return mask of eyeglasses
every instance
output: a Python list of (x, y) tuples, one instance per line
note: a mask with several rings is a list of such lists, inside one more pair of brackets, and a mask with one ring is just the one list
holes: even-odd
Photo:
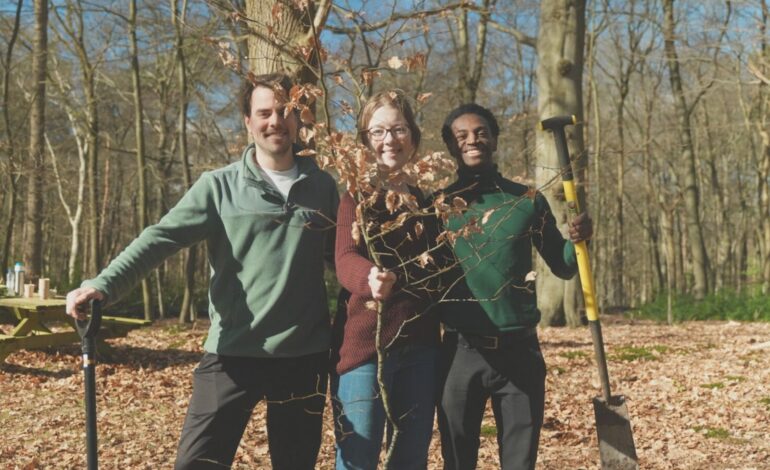
[(385, 128), (379, 127), (372, 128), (367, 131), (369, 136), (371, 140), (377, 141), (381, 141), (385, 139), (389, 132), (394, 138), (398, 139), (402, 139), (410, 135), (410, 129), (405, 126), (396, 126), (389, 129)]

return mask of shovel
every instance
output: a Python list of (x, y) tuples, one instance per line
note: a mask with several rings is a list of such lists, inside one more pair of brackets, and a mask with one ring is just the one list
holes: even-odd
[(90, 307), (91, 313), (86, 320), (76, 320), (76, 328), (82, 340), (82, 353), (85, 384), (86, 437), (87, 443), (87, 470), (98, 470), (97, 428), (96, 417), (95, 358), (96, 353), (95, 340), (99, 330), (102, 316), (100, 302), (92, 299)]
[[(593, 279), (586, 241), (575, 244), (576, 254), (587, 316), (592, 336), (602, 391), (602, 396), (593, 399), (600, 454), (601, 468), (605, 470), (635, 470), (639, 468), (628, 411), (624, 396), (611, 394), (602, 333), (596, 303)], [(570, 214), (574, 217), (580, 212), (574, 183), (564, 126), (573, 125), (577, 122), (575, 116), (557, 116), (541, 121), (540, 126), (541, 130), (549, 130), (553, 133), (560, 165), (565, 196)]]

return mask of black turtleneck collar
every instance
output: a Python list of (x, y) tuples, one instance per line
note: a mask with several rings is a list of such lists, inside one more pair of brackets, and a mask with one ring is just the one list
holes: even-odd
[(465, 166), (459, 166), (457, 171), (458, 181), (462, 186), (467, 186), (474, 183), (483, 186), (494, 182), (499, 176), (498, 168), (496, 164), (492, 164), (481, 168), (473, 168)]

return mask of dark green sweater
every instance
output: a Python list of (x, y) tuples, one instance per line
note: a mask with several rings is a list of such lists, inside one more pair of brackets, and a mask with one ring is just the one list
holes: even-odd
[(130, 289), (166, 258), (181, 249), (200, 241), (206, 241), (211, 272), (209, 283), (209, 314), (211, 323), (204, 350), (224, 355), (256, 357), (295, 357), (329, 350), (330, 323), (323, 277), (325, 252), (330, 256), (333, 249), (334, 225), (339, 198), (333, 177), (319, 169), (310, 158), (297, 158), (299, 177), (285, 199), (270, 182), (261, 177), (253, 157), (253, 143), (245, 150), (241, 161), (211, 172), (204, 173), (176, 205), (156, 224), (147, 228), (96, 278), (84, 282), (83, 286), (92, 286), (106, 294), (108, 301), (114, 301)]
[(449, 231), (459, 231), (475, 217), (482, 233), (471, 233), (456, 240), (453, 250), (461, 268), (455, 271), (460, 278), (442, 305), (442, 320), (448, 328), (469, 334), (490, 335), (536, 325), (540, 320), (535, 291), (535, 281), (527, 276), (532, 270), (532, 246), (537, 249), (555, 275), (568, 280), (578, 271), (573, 244), (562, 237), (546, 199), (541, 193), (502, 177), (494, 167), (480, 174), (461, 169), (458, 180), (443, 191), (449, 203), (456, 196), (463, 198), (468, 204), (468, 209), (461, 215), (450, 217), (447, 226)]

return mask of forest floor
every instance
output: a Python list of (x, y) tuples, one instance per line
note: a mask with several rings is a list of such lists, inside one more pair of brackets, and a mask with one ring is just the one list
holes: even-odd
[[(613, 393), (626, 395), (641, 469), (770, 469), (770, 323), (700, 322), (669, 326), (607, 317), (604, 328)], [(109, 341), (114, 348), (112, 361), (97, 365), (98, 417), (101, 467), (109, 469), (171, 469), (178, 439), (191, 390), (191, 373), (200, 357), (206, 322), (184, 327), (158, 321), (154, 326), (131, 332), (128, 337)], [(22, 351), (11, 354), (0, 367), (0, 469), (56, 469), (85, 468), (83, 384), (78, 345), (40, 351)], [(548, 369), (545, 422), (540, 442), (538, 469), (597, 469), (599, 459), (591, 399), (600, 391), (588, 329), (548, 328), (539, 332)], [(264, 424), (265, 408), (261, 404), (255, 412), (236, 456), (236, 469), (270, 469)], [(494, 422), (489, 407), (484, 422), (478, 469), (498, 469)], [(333, 469), (334, 447), (331, 413), (327, 409), (318, 469)], [(428, 463), (431, 469), (442, 468), (438, 434), (435, 430)]]

